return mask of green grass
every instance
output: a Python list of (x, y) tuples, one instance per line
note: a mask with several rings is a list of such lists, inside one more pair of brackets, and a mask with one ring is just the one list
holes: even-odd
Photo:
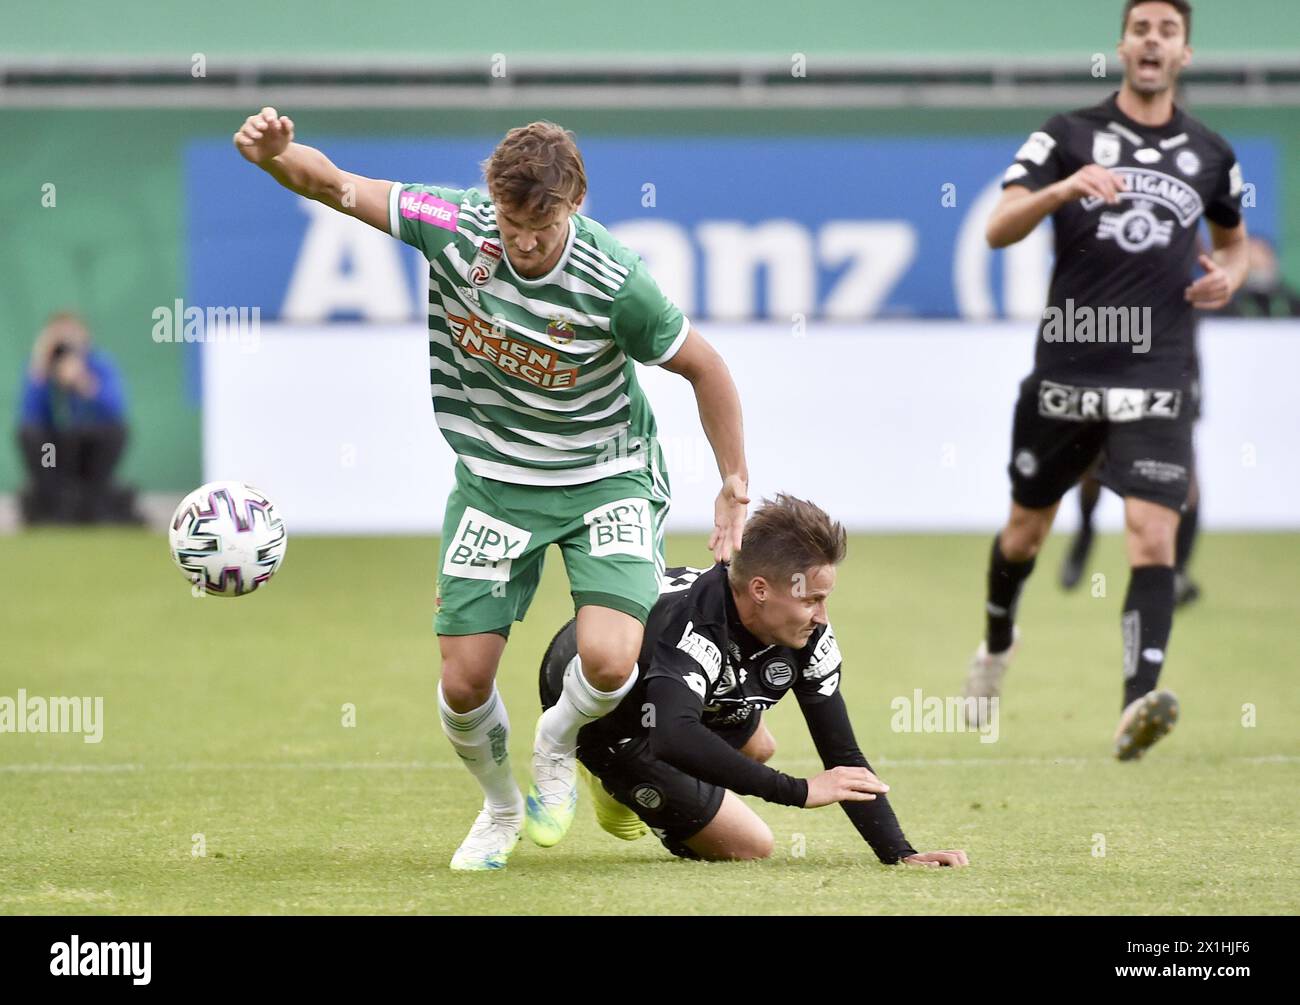
[[(892, 697), (955, 694), (979, 632), (987, 536), (855, 536), (830, 609), (846, 660), (845, 690), (863, 748), (887, 782), (904, 828), (919, 849), (965, 847), (973, 866), (963, 871), (882, 868), (838, 809), (802, 810), (752, 803), (776, 835), (776, 854), (764, 863), (706, 865), (675, 860), (651, 837), (626, 845), (602, 833), (584, 806), (568, 839), (549, 851), (521, 843), (505, 873), (460, 876), (445, 866), (478, 807), (476, 787), (452, 756), (435, 717), (436, 648), (431, 631), (436, 541), (425, 539), (292, 539), (284, 569), (264, 593), (243, 600), (195, 599), (167, 558), (164, 539), (138, 532), (48, 532), (0, 539), (0, 695), (103, 695), (105, 736), (97, 746), (70, 735), (0, 734), (0, 913), (986, 913), (1294, 913), (1300, 906), (1300, 867), (1294, 854), (1300, 784), (1300, 598), (1296, 591), (1300, 535), (1208, 535), (1195, 562), (1206, 597), (1177, 618), (1165, 681), (1183, 700), (1182, 722), (1142, 763), (1120, 765), (1108, 757), (1120, 699), (1118, 619), (1126, 578), (1119, 539), (1102, 538), (1094, 564), (1108, 578), (1106, 598), (1062, 595), (1052, 581), (1064, 541), (1054, 538), (1022, 603), (1023, 649), (1009, 677), (999, 742), (982, 745), (975, 734), (891, 733)], [(545, 642), (570, 611), (561, 565), (554, 555), (527, 624), (516, 627), (500, 679), (515, 724), (510, 747), (522, 783), (536, 708), (536, 668)], [(768, 718), (779, 745), (774, 766), (806, 776), (818, 766), (793, 700)], [(701, 538), (672, 539), (669, 562), (706, 562)], [(348, 701), (356, 705), (356, 727), (340, 725)], [(1245, 702), (1257, 709), (1254, 728), (1241, 725)], [(206, 857), (192, 855), (196, 833), (205, 836)], [(1104, 835), (1106, 856), (1094, 857), (1094, 835)]]

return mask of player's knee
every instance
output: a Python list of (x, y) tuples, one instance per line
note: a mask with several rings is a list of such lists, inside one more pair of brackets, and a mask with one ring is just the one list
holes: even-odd
[(756, 861), (770, 858), (774, 849), (774, 839), (771, 831), (765, 824), (753, 828), (746, 834), (744, 839), (735, 847), (731, 856), (732, 860), (741, 861)]
[(1023, 562), (1035, 557), (1041, 548), (1050, 529), (1050, 522), (1033, 517), (1010, 521), (1000, 535), (1000, 548), (1004, 557), (1011, 562)]
[(766, 763), (773, 757), (776, 751), (776, 744), (774, 738), (770, 732), (761, 726), (759, 730), (744, 746), (741, 752), (750, 758), (760, 763)]
[(598, 638), (593, 640), (583, 640), (579, 646), (579, 654), (584, 675), (594, 688), (601, 691), (615, 691), (625, 683), (637, 661), (638, 649), (631, 642), (614, 638)]
[(492, 682), (489, 678), (485, 684), (458, 674), (454, 666), (450, 670), (445, 663), (440, 683), (444, 700), (453, 711), (460, 713), (468, 712), (480, 707), (488, 701), (492, 692)]
[(1129, 513), (1126, 520), (1126, 531), (1129, 554), (1133, 565), (1167, 565), (1173, 562), (1179, 515), (1172, 510), (1150, 507), (1142, 511)]
[(444, 655), (442, 660), (440, 682), (443, 698), (454, 712), (467, 712), (480, 707), (488, 701), (491, 696), (495, 677), (495, 666), (483, 664), (477, 661), (464, 660), (458, 657)]
[(1173, 563), (1175, 547), (1175, 527), (1156, 522), (1129, 525), (1128, 532), (1130, 557), (1133, 565), (1168, 565)]

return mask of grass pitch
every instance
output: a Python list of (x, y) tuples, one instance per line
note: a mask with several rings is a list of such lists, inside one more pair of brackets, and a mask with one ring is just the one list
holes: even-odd
[[(191, 597), (158, 536), (129, 531), (43, 532), (0, 540), (0, 694), (103, 696), (103, 742), (87, 745), (79, 735), (0, 734), (0, 913), (1295, 913), (1300, 905), (1300, 866), (1293, 851), (1300, 816), (1299, 535), (1206, 535), (1194, 564), (1206, 596), (1177, 617), (1164, 682), (1181, 696), (1180, 725), (1140, 763), (1116, 764), (1109, 751), (1121, 697), (1119, 615), (1127, 577), (1118, 538), (1102, 537), (1091, 569), (1106, 576), (1105, 597), (1061, 594), (1053, 578), (1065, 542), (1054, 537), (1020, 606), (1024, 645), (1009, 675), (998, 742), (981, 744), (976, 733), (891, 732), (894, 698), (956, 695), (979, 633), (988, 536), (854, 536), (830, 609), (846, 660), (844, 686), (862, 747), (885, 780), (905, 830), (918, 849), (965, 847), (973, 867), (960, 871), (881, 867), (838, 808), (801, 810), (751, 802), (776, 835), (776, 854), (765, 863), (705, 864), (676, 861), (651, 837), (626, 845), (601, 832), (584, 804), (569, 838), (552, 850), (522, 842), (502, 874), (451, 874), (446, 862), (473, 819), (480, 797), (443, 738), (435, 716), (436, 649), (431, 630), (437, 541), (411, 538), (291, 539), (285, 566), (265, 591), (240, 601)], [(522, 785), (537, 706), (537, 665), (547, 639), (571, 611), (561, 565), (554, 552), (527, 623), (516, 626), (499, 681), (513, 719), (511, 752)], [(806, 777), (820, 768), (793, 698), (768, 717), (779, 746), (773, 766)], [(671, 539), (669, 564), (708, 564), (701, 537)]]

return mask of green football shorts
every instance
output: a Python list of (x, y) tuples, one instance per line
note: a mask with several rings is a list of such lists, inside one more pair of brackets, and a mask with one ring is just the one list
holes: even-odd
[(567, 486), (534, 486), (509, 483), (478, 477), (457, 461), (455, 486), (447, 501), (440, 554), (435, 631), (442, 636), (492, 632), (507, 635), (513, 622), (523, 620), (539, 583), (546, 547), (556, 543), (562, 552), (575, 608), (592, 605), (620, 610), (645, 622), (659, 592), (659, 580), (664, 567), (663, 523), (670, 504), (666, 477), (659, 467), (617, 474), (590, 483)]

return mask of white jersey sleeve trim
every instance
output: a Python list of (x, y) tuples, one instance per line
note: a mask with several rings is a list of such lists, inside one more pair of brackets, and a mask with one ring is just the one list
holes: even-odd
[(401, 182), (396, 182), (391, 185), (389, 196), (389, 227), (390, 235), (399, 240), (401, 239), (399, 218), (398, 213), (399, 199), (402, 188)]
[(645, 362), (645, 366), (656, 366), (664, 364), (674, 357), (686, 340), (691, 328), (689, 318), (684, 315), (680, 331), (667, 351), (659, 357)]

